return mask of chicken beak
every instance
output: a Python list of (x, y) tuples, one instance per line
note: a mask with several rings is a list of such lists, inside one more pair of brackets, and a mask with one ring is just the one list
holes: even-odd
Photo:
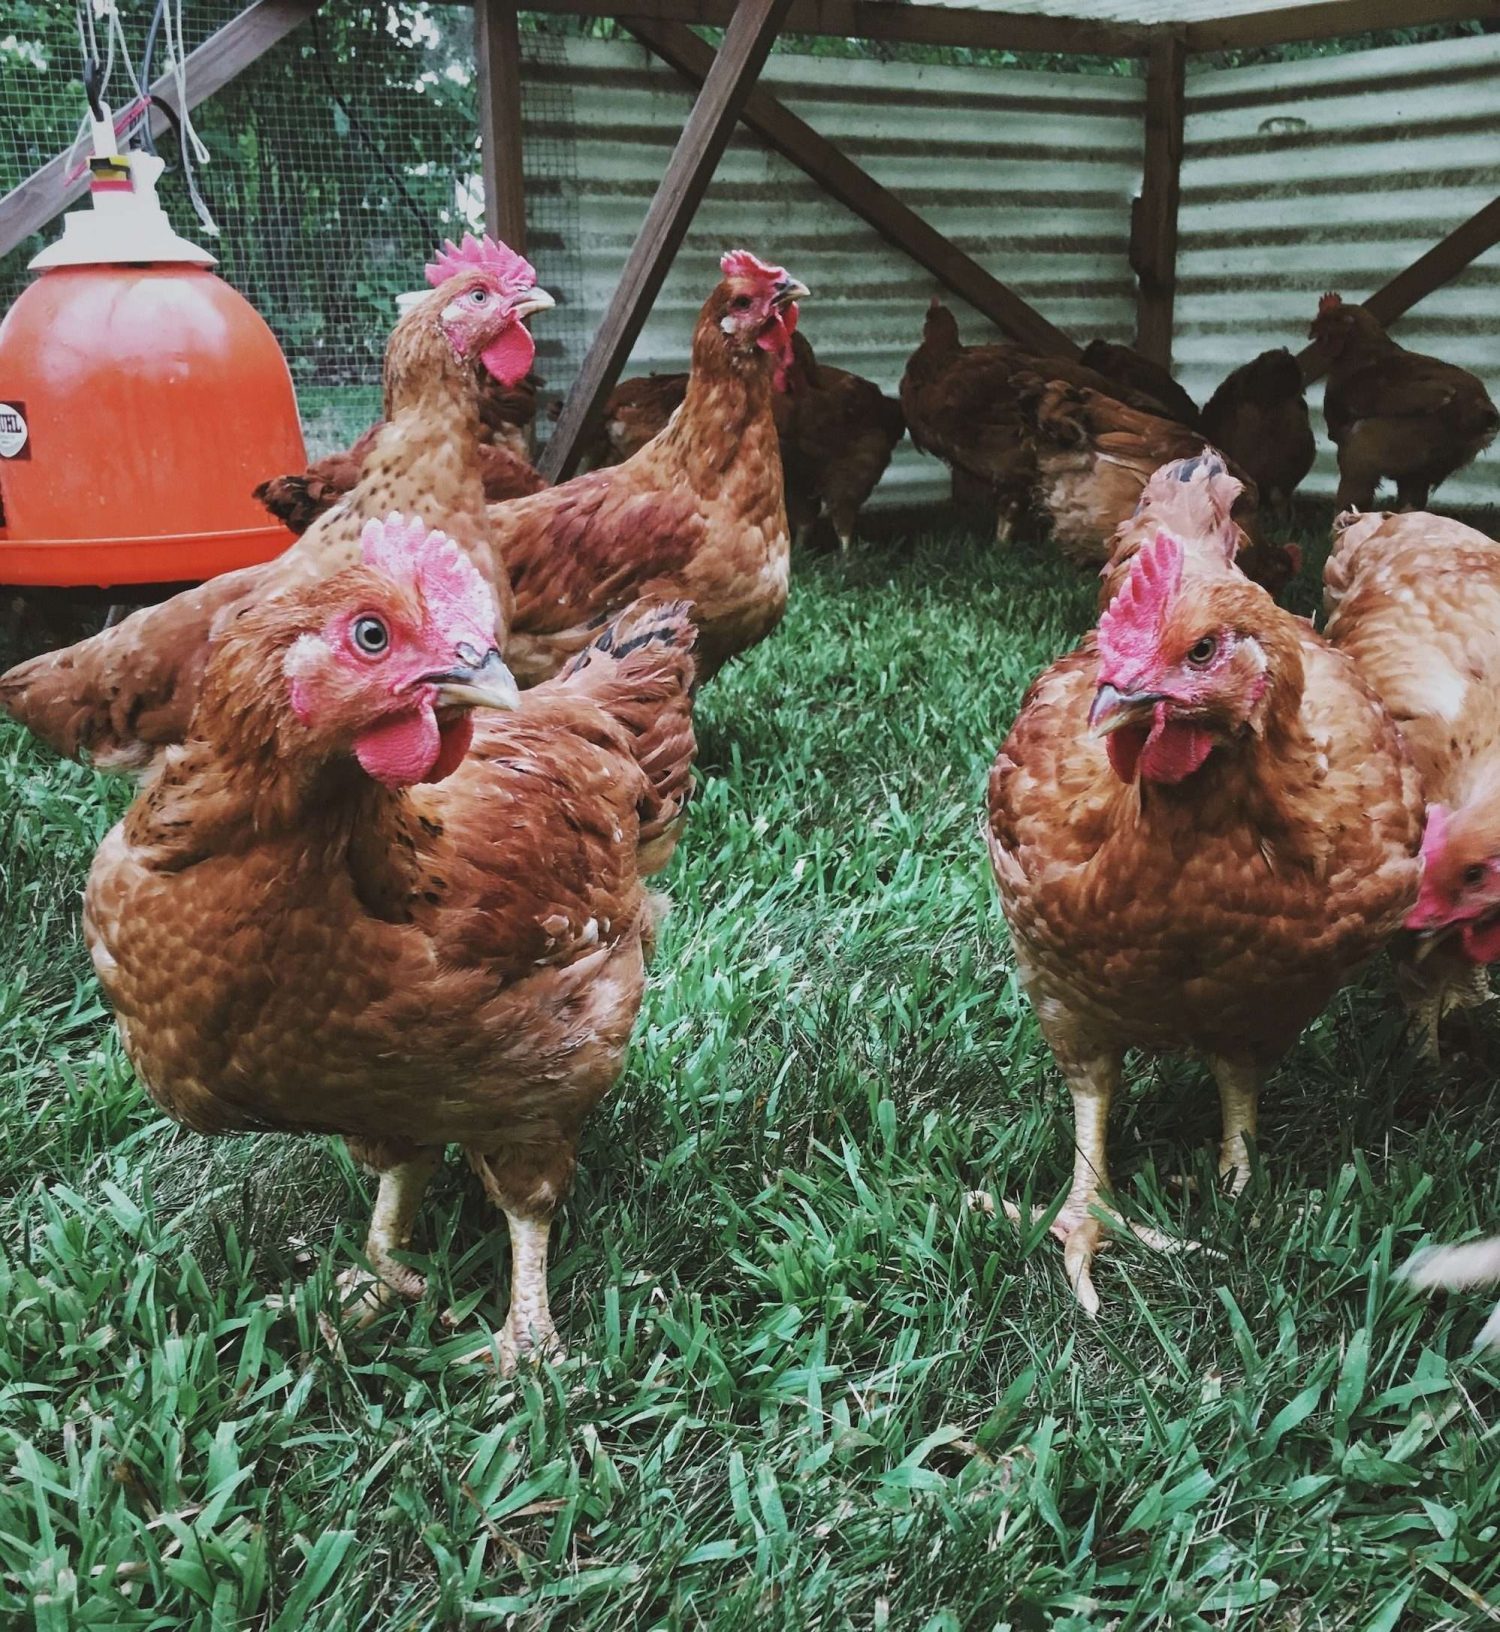
[(1128, 726), (1149, 723), (1156, 704), (1162, 699), (1160, 694), (1148, 692), (1123, 692), (1110, 683), (1100, 683), (1089, 713), (1089, 724), (1098, 736), (1105, 736)]
[[(515, 679), (503, 661), (497, 649), (491, 647), (480, 660), (466, 661), (448, 670), (423, 676), (424, 682), (433, 686), (437, 693), (436, 701), (439, 707), (487, 708), (513, 711), (519, 707), (520, 695)], [(460, 657), (467, 659), (473, 648), (460, 648)]]
[(805, 285), (794, 279), (788, 279), (785, 284), (778, 285), (772, 303), (777, 309), (783, 309), (796, 302), (810, 298), (810, 292)]
[(512, 314), (517, 320), (523, 320), (539, 312), (555, 308), (556, 302), (550, 294), (539, 287), (534, 287), (511, 308)]

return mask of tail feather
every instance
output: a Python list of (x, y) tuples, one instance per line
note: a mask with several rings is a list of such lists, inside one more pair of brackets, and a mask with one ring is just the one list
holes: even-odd
[(634, 756), (646, 779), (646, 789), (639, 807), (641, 872), (648, 875), (664, 869), (677, 843), (693, 787), (692, 765), (697, 751), (692, 716), (696, 631), (686, 602), (648, 598), (636, 601), (610, 623), (592, 644), (576, 655), (549, 685), (587, 696), (627, 732)]

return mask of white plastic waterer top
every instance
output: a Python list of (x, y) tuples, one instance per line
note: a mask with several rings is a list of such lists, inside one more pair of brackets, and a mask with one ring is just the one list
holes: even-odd
[(176, 233), (156, 196), (156, 184), (165, 166), (160, 157), (138, 150), (122, 156), (117, 153), (112, 118), (106, 105), (103, 119), (92, 121), (94, 157), (128, 167), (129, 185), (100, 186), (97, 178), (91, 186), (90, 206), (67, 213), (62, 238), (36, 255), (29, 264), (32, 270), (110, 263), (171, 263), (210, 266), (217, 264), (215, 256)]

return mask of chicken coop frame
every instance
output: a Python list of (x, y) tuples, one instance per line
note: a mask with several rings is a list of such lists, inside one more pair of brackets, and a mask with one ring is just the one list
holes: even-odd
[[(1146, 76), (1142, 182), (1132, 207), (1128, 254), (1136, 282), (1136, 345), (1163, 365), (1171, 362), (1187, 59), (1191, 54), (1332, 38), (1377, 29), (1500, 17), (1500, 0), (1225, 0), (1076, 0), (1069, 16), (1056, 13), (1057, 0), (1015, 0), (1023, 9), (922, 0), (624, 0), (542, 0), (526, 10), (613, 18), (698, 93), (543, 456), (543, 473), (555, 480), (574, 470), (585, 430), (619, 376), (736, 126), (742, 120), (764, 144), (796, 165), (826, 193), (1019, 343), (1047, 352), (1078, 355), (1076, 342), (758, 83), (778, 34), (829, 35), (917, 45), (1140, 57)], [(509, 0), (468, 0), (474, 6), (487, 227), (518, 249), (526, 244), (519, 8)], [(256, 0), (192, 52), (187, 65), (190, 106), (210, 97), (331, 0)], [(1500, 202), (1492, 200), (1363, 300), (1386, 325), (1449, 281), (1500, 239)], [(0, 256), (41, 227), (83, 189), (66, 187), (66, 157), (59, 153), (0, 200)], [(1309, 347), (1298, 358), (1309, 383), (1321, 373)], [(693, 30), (696, 24), (724, 30), (717, 50)], [(163, 75), (150, 90), (170, 103), (176, 83)], [(154, 129), (166, 128), (166, 116), (153, 110)]]

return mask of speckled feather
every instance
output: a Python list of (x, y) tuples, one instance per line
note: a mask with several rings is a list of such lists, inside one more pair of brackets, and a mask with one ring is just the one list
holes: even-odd
[(1461, 804), (1474, 777), (1500, 768), (1500, 673), (1500, 544), (1452, 519), (1425, 513), (1375, 513), (1344, 515), (1335, 525), (1335, 542), (1324, 571), (1328, 638), (1347, 654), (1396, 719), (1421, 776), (1427, 800), (1451, 806)]
[(1187, 576), (1182, 617), (1219, 618), (1259, 639), (1270, 659), (1271, 688), (1263, 729), (1217, 747), (1200, 770), (1175, 786), (1121, 782), (1087, 721), (1099, 670), (1093, 635), (1037, 679), (991, 772), (988, 800), (990, 853), (1020, 967), (1047, 1038), (1064, 1065), (1130, 1047), (1194, 1051), (1268, 1064), (1284, 1050), (1344, 980), (1391, 936), (1415, 896), (1421, 807), (1417, 781), (1391, 722), (1345, 658), (1232, 569), (1214, 579)]
[(293, 731), (274, 636), (280, 603), (249, 613), (241, 635), (216, 649), (193, 738), (174, 750), (100, 849), (86, 890), (85, 927), (98, 976), (116, 1010), (127, 1049), (154, 1098), (178, 1120), (208, 1133), (254, 1128), (343, 1133), (390, 1151), (459, 1141), (473, 1152), (527, 1151), (521, 1167), (552, 1195), (567, 1183), (578, 1125), (618, 1075), (636, 1013), (658, 910), (643, 880), (667, 861), (691, 784), (692, 625), (679, 605), (638, 606), (568, 673), (524, 697), (519, 712), (478, 717), (472, 753), (446, 782), (394, 792), (379, 788), (346, 760), (300, 769), (283, 736)]

